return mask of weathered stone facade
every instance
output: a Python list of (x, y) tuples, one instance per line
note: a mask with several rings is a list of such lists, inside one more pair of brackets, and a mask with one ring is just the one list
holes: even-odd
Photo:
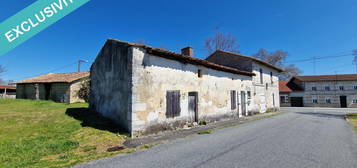
[(78, 91), (81, 85), (82, 79), (89, 76), (89, 72), (84, 72), (82, 73), (81, 72), (77, 73), (51, 74), (49, 74), (17, 82), (17, 86), (16, 99), (28, 99), (47, 100), (51, 100), (57, 102), (65, 103), (84, 102), (84, 100), (78, 97)]
[(234, 53), (227, 52), (221, 51), (217, 51), (207, 58), (208, 61), (238, 69), (246, 71), (253, 72), (255, 75), (252, 80), (253, 87), (252, 88), (252, 101), (249, 106), (248, 109), (253, 112), (258, 112), (263, 113), (270, 109), (277, 109), (280, 107), (279, 92), (279, 83), (278, 74), (284, 70), (282, 70), (260, 60), (255, 59), (250, 57), (244, 56)]
[[(141, 45), (133, 44), (110, 39), (106, 43), (97, 57), (91, 68), (91, 87), (90, 108), (115, 121), (133, 135), (141, 135), (171, 129), (182, 126), (188, 122), (195, 122), (203, 120), (207, 122), (229, 117), (239, 117), (243, 115), (248, 115), (248, 111), (251, 107), (255, 107), (256, 101), (252, 94), (255, 93), (256, 88), (253, 84), (253, 79), (254, 73), (241, 71), (195, 58)], [(279, 106), (278, 94), (277, 96), (276, 107)], [(193, 53), (191, 51), (182, 53)], [(272, 80), (277, 81), (277, 77)], [(173, 110), (173, 114), (168, 113)], [(275, 87), (274, 83), (270, 86)], [(271, 103), (266, 106), (270, 107)]]

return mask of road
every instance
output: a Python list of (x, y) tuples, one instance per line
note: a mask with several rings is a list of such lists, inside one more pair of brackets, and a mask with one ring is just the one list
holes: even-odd
[(210, 134), (202, 135), (197, 135), (172, 141), (165, 144), (155, 146), (147, 150), (143, 150), (133, 153), (125, 155), (120, 155), (83, 164), (76, 167), (97, 168), (119, 168), (123, 167), (138, 168), (156, 168), (179, 167), (217, 167), (221, 168), (228, 167), (253, 168), (299, 168), (303, 167), (324, 168), (357, 168), (357, 137), (344, 119), (344, 113), (353, 111), (357, 113), (357, 110), (343, 109), (291, 108), (281, 108), (290, 111), (285, 114), (248, 123), (233, 127), (217, 130)]

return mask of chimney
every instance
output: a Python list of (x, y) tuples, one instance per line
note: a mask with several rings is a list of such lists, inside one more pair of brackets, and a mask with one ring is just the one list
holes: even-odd
[(193, 48), (191, 47), (186, 47), (181, 49), (181, 54), (187, 56), (193, 57)]

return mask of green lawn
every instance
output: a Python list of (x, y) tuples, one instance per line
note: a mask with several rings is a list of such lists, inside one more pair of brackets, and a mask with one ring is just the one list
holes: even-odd
[(350, 113), (352, 114), (348, 114), (346, 115), (348, 119), (348, 121), (353, 128), (353, 129), (357, 135), (357, 113)]
[(127, 137), (125, 134), (121, 134), (117, 128), (113, 123), (94, 113), (88, 110), (86, 103), (65, 104), (46, 101), (22, 100), (0, 99), (0, 168), (28, 167), (64, 167), (99, 158), (109, 156), (120, 153), (131, 152), (136, 149), (126, 149), (115, 152), (107, 152), (108, 148), (120, 146)]

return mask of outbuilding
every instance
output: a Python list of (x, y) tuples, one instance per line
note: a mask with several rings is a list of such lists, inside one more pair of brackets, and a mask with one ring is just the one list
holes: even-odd
[(80, 99), (77, 93), (80, 88), (82, 79), (89, 78), (89, 72), (75, 72), (73, 73), (51, 73), (44, 75), (32, 78), (27, 79), (17, 82), (16, 81), (17, 86), (16, 99), (26, 99), (47, 100), (51, 100), (56, 102), (69, 103), (79, 102), (83, 102), (85, 100)]

